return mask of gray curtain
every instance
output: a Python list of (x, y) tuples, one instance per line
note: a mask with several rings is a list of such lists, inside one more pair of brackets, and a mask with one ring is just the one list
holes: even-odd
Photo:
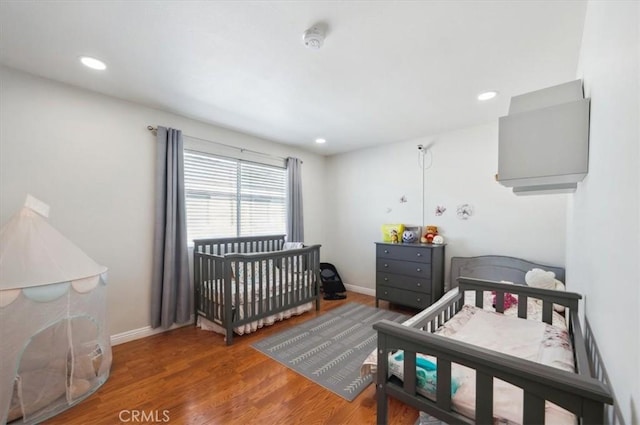
[(301, 166), (303, 162), (299, 159), (290, 157), (286, 160), (288, 180), (287, 181), (287, 242), (304, 242), (303, 204), (302, 197)]
[(166, 329), (175, 323), (184, 323), (190, 320), (191, 295), (188, 265), (184, 179), (183, 140), (181, 130), (158, 127), (157, 134), (155, 217), (152, 282), (151, 323), (153, 328), (161, 326)]

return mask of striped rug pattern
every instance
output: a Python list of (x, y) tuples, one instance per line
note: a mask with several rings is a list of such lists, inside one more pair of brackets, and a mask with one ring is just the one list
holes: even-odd
[(348, 303), (295, 327), (264, 339), (252, 345), (257, 350), (349, 401), (354, 399), (373, 381), (371, 376), (360, 377), (360, 367), (363, 361), (377, 347), (377, 335), (372, 326), (376, 322), (385, 319), (400, 323), (407, 319), (406, 315), (355, 303)]

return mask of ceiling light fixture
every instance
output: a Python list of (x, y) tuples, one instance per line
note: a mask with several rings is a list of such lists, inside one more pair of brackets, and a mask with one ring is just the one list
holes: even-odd
[(106, 64), (102, 61), (95, 58), (86, 56), (81, 56), (80, 59), (81, 63), (87, 67), (88, 67), (95, 70), (105, 70), (106, 68)]
[(319, 23), (314, 25), (303, 33), (303, 42), (306, 47), (310, 49), (317, 50), (321, 48), (323, 44), (325, 38), (326, 32), (326, 25)]
[(326, 143), (326, 139), (322, 138), (319, 138), (315, 139), (315, 141), (317, 144), (322, 144)]
[(484, 101), (492, 99), (497, 96), (498, 92), (496, 91), (487, 91), (482, 93), (477, 96), (477, 99), (481, 101)]

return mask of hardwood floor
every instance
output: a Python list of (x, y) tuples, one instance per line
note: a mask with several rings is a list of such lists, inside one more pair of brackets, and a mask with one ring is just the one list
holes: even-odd
[[(374, 306), (374, 297), (350, 292), (346, 300), (332, 301), (322, 300), (321, 312), (312, 311), (260, 330), (253, 334), (236, 337), (232, 346), (227, 347), (221, 335), (189, 326), (113, 347), (113, 361), (110, 378), (97, 392), (80, 404), (49, 420), (45, 424), (118, 424), (161, 423), (199, 425), (244, 424), (374, 424), (376, 420), (375, 389), (373, 383), (351, 403), (347, 401), (264, 355), (251, 347), (254, 342), (305, 321), (348, 302), (358, 302)], [(392, 399), (390, 405), (390, 425), (414, 425), (418, 415), (418, 411)], [(380, 307), (389, 308), (388, 304), (383, 302)]]

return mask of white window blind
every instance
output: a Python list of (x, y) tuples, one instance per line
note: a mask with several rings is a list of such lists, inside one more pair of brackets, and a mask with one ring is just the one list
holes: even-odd
[(230, 159), (195, 151), (185, 150), (184, 155), (188, 242), (192, 244), (193, 239), (219, 237), (252, 236), (275, 234), (284, 234), (286, 230), (286, 171), (282, 168)]

